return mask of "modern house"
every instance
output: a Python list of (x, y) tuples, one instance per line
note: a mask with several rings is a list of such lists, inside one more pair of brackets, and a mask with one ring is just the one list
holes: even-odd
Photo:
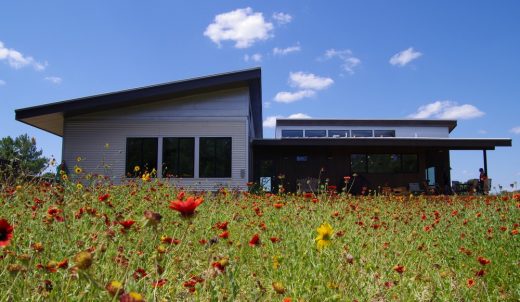
[(288, 190), (295, 190), (307, 179), (328, 179), (329, 185), (343, 186), (343, 176), (356, 174), (364, 185), (370, 187), (387, 186), (407, 186), (411, 183), (424, 183), (441, 187), (450, 183), (450, 150), (483, 150), (485, 167), (487, 150), (493, 150), (498, 146), (511, 146), (511, 139), (462, 139), (448, 137), (457, 124), (455, 120), (427, 120), (405, 119), (378, 120), (302, 119), (278, 119), (276, 127), (276, 138), (263, 139), (262, 115), (261, 69), (255, 68), (87, 97), (16, 110), (16, 120), (20, 121), (62, 137), (62, 157), (69, 167), (75, 165), (77, 156), (82, 158), (81, 165), (84, 171), (112, 176), (116, 182), (134, 177), (143, 172), (155, 171), (157, 177), (167, 179), (181, 186), (199, 190), (215, 190), (222, 186), (245, 189), (247, 182), (261, 182), (266, 189), (276, 189), (282, 175), (284, 184)]

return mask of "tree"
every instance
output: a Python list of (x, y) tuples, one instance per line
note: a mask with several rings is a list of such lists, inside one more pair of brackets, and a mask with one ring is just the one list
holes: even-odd
[(37, 150), (35, 138), (30, 138), (27, 134), (23, 134), (14, 139), (9, 136), (5, 137), (0, 140), (0, 159), (6, 160), (14, 166), (16, 166), (20, 169), (22, 173), (34, 175), (40, 174), (45, 167), (48, 160), (48, 158), (42, 156), (43, 152), (41, 149)]

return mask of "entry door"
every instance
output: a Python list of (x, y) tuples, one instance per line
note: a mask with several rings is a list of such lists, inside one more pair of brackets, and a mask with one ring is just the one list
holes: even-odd
[(436, 185), (435, 178), (436, 180), (435, 173), (435, 167), (431, 166), (433, 167), (428, 167), (425, 171), (426, 180), (427, 180), (429, 186), (434, 186)]

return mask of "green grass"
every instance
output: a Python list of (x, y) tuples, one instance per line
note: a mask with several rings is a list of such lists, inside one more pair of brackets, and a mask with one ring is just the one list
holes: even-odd
[[(381, 196), (357, 197), (320, 195), (317, 204), (302, 196), (253, 195), (223, 191), (217, 195), (206, 194), (195, 216), (186, 219), (168, 207), (180, 191), (165, 183), (140, 181), (129, 185), (114, 186), (93, 181), (91, 185), (79, 189), (72, 182), (61, 186), (26, 183), (15, 189), (5, 189), (0, 199), (0, 219), (5, 218), (14, 228), (14, 236), (9, 245), (0, 250), (0, 301), (41, 300), (68, 301), (115, 301), (104, 287), (113, 280), (123, 282), (125, 292), (139, 292), (146, 301), (281, 301), (288, 296), (294, 301), (516, 301), (520, 300), (520, 237), (512, 232), (520, 227), (519, 196), (387, 197)], [(319, 251), (316, 246), (317, 227), (326, 222), (335, 229), (330, 245)], [(93, 262), (89, 269), (81, 270), (75, 268), (74, 256), (85, 249), (92, 252)], [(159, 213), (163, 216), (157, 227), (147, 226), (143, 213), (147, 210)], [(216, 227), (217, 223), (228, 221), (229, 239), (218, 238), (223, 231)], [(196, 284), (192, 293), (185, 284), (194, 275), (205, 280)], [(136, 220), (135, 224), (123, 234), (119, 221)], [(64, 220), (49, 217), (48, 208), (58, 208)], [(68, 258), (68, 268), (57, 268), (54, 273), (52, 261), (59, 262)], [(252, 247), (248, 243), (254, 234), (259, 234), (261, 245)], [(163, 235), (179, 240), (178, 244), (161, 243)], [(211, 264), (219, 261), (225, 267), (222, 273)], [(152, 283), (161, 279), (167, 280), (162, 287), (153, 287)], [(492, 261), (486, 265), (479, 264), (478, 256)], [(104, 203), (97, 198), (107, 193), (111, 196)], [(34, 243), (42, 243), (43, 251), (35, 251)], [(405, 266), (402, 274), (393, 269), (396, 265)], [(137, 269), (143, 269), (147, 277), (138, 277)], [(272, 243), (270, 237), (280, 238), (280, 242)], [(275, 202), (284, 204), (280, 209), (274, 207)], [(467, 284), (470, 279), (476, 281), (472, 287)], [(484, 269), (483, 277), (475, 274)], [(165, 249), (164, 254), (158, 251), (159, 246)], [(278, 292), (272, 286), (278, 281)], [(82, 207), (85, 213), (77, 215)]]

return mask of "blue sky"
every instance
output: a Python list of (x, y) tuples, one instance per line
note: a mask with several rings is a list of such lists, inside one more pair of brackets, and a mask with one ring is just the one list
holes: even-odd
[[(86, 1), (73, 4), (69, 1), (8, 1), (0, 11), (0, 136), (27, 134), (35, 137), (46, 155), (61, 158), (61, 138), (14, 121), (14, 109), (78, 97), (258, 66), (262, 66), (265, 137), (271, 137), (275, 134), (270, 124), (274, 117), (305, 116), (327, 118), (458, 118), (458, 126), (452, 133), (452, 137), (513, 137), (513, 147), (488, 152), (489, 173), (494, 185), (508, 186), (515, 181), (520, 182), (520, 153), (516, 143), (520, 136), (520, 85), (518, 73), (520, 69), (520, 1), (504, 1), (327, 1), (194, 1), (175, 3), (168, 1)], [(477, 177), (482, 163), (482, 151), (459, 151), (452, 153), (452, 179), (461, 180)]]

